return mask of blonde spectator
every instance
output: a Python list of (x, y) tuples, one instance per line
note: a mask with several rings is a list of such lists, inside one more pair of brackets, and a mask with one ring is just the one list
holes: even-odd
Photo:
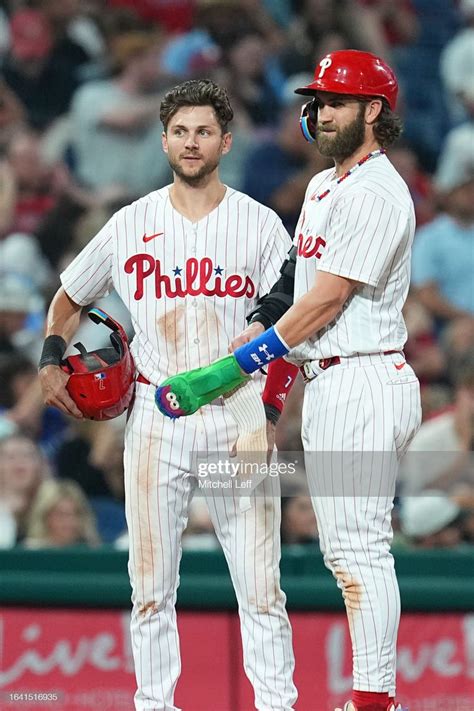
[(27, 527), (27, 537), (24, 543), (27, 548), (59, 547), (82, 544), (93, 546), (100, 542), (91, 508), (82, 490), (75, 482), (66, 480), (61, 481), (51, 480), (43, 483), (39, 489), (28, 518)]
[(23, 434), (14, 434), (0, 441), (0, 501), (2, 505), (14, 518), (16, 525), (17, 541), (21, 541), (25, 534), (26, 520), (39, 487), (43, 481), (49, 477), (49, 468), (39, 448), (33, 440)]

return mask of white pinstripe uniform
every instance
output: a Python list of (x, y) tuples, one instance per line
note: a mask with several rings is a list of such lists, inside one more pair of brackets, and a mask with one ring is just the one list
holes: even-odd
[[(298, 252), (295, 279), (295, 300), (313, 287), (317, 269), (362, 282), (362, 286), (351, 296), (338, 317), (310, 339), (290, 352), (289, 359), (299, 363), (309, 361), (304, 368), (316, 377), (307, 384), (304, 397), (302, 437), (306, 453), (307, 471), (326, 564), (333, 573), (343, 593), (352, 637), (354, 689), (395, 695), (396, 639), (400, 613), (399, 594), (390, 547), (392, 537), (391, 518), (397, 463), (419, 426), (421, 414), (418, 380), (410, 366), (404, 363), (402, 350), (407, 337), (402, 310), (409, 289), (410, 257), (415, 225), (413, 204), (406, 185), (384, 154), (372, 157), (345, 180), (336, 185), (334, 168), (318, 173), (309, 184), (296, 233)], [(341, 363), (322, 370), (320, 360), (340, 355)]]
[[(229, 187), (219, 207), (194, 225), (174, 209), (170, 201), (169, 186), (144, 197), (117, 212), (60, 277), (69, 298), (84, 306), (115, 288), (129, 310), (136, 334), (130, 347), (139, 373), (155, 385), (177, 372), (204, 365), (227, 354), (228, 343), (246, 327), (245, 316), (255, 306), (257, 294), (267, 292), (275, 282), (291, 242), (276, 213)], [(207, 406), (193, 416), (173, 421), (163, 417), (154, 405), (154, 386), (137, 382), (135, 403), (128, 421), (125, 438), (126, 513), (130, 538), (129, 570), (133, 592), (131, 632), (137, 682), (136, 709), (175, 710), (174, 691), (181, 670), (175, 608), (182, 533), (186, 525), (188, 506), (197, 484), (193, 463), (193, 453), (228, 452), (237, 437), (236, 424), (221, 403)], [(239, 605), (245, 670), (254, 688), (256, 708), (263, 711), (289, 711), (297, 698), (292, 676), (294, 664), (290, 629), (279, 574), (279, 530), (280, 516), (278, 483), (269, 479), (263, 482), (250, 510), (241, 513), (238, 500), (206, 488), (210, 514), (228, 562)]]

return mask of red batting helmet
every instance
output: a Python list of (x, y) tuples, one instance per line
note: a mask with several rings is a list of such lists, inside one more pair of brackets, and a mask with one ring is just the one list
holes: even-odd
[(94, 420), (106, 420), (115, 418), (124, 412), (130, 404), (134, 390), (134, 365), (129, 349), (127, 336), (122, 326), (100, 309), (92, 308), (87, 315), (95, 323), (102, 323), (112, 330), (110, 337), (113, 348), (109, 347), (87, 352), (81, 342), (73, 345), (79, 350), (79, 355), (71, 355), (62, 362), (62, 369), (71, 375), (66, 386), (69, 394), (85, 417)]
[(296, 89), (295, 94), (312, 95), (317, 91), (341, 94), (382, 97), (386, 99), (391, 109), (395, 109), (398, 91), (398, 83), (395, 75), (391, 68), (380, 58), (370, 53), (356, 50), (340, 50), (328, 54), (322, 58), (315, 70), (313, 82), (307, 86)]

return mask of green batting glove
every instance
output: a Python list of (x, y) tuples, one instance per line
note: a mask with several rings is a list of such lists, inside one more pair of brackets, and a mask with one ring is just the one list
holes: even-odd
[(222, 358), (207, 366), (180, 373), (165, 380), (157, 389), (155, 395), (155, 402), (161, 413), (173, 419), (186, 415), (192, 414), (202, 407), (221, 395), (239, 386), (249, 380), (249, 376), (243, 373), (235, 357), (231, 354)]

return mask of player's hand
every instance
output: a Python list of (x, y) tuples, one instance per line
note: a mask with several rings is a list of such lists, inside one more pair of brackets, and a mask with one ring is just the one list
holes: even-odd
[(228, 352), (231, 353), (239, 347), (251, 341), (255, 338), (260, 335), (265, 331), (265, 327), (259, 322), (255, 322), (251, 324), (234, 339), (231, 343), (228, 348)]
[(45, 404), (56, 407), (66, 414), (74, 417), (78, 419), (83, 419), (83, 415), (69, 395), (66, 388), (67, 383), (70, 376), (62, 370), (59, 366), (53, 365), (47, 365), (39, 371), (39, 378)]

